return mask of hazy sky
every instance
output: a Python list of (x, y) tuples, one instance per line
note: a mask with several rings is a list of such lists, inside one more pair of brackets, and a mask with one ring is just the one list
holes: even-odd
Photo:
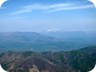
[(36, 32), (43, 31), (59, 30), (70, 31), (96, 31), (96, 10), (93, 4), (87, 0), (8, 0), (8, 1), (4, 3), (0, 9), (0, 31), (33, 31), (31, 32), (36, 31)]

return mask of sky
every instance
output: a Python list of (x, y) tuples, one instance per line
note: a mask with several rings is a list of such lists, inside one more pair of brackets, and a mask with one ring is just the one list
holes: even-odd
[(22, 32), (34, 32), (51, 31), (56, 31), (60, 30), (67, 31), (96, 31), (96, 9), (94, 5), (90, 2), (87, 0), (8, 0), (8, 1), (4, 3), (0, 9), (0, 32), (17, 32), (15, 31)]

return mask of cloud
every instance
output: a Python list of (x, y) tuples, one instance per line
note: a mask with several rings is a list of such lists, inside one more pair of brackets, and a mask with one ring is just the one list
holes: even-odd
[(54, 32), (61, 31), (61, 29), (53, 28), (52, 29), (48, 29), (47, 32)]
[(74, 6), (70, 7), (72, 6), (68, 7), (64, 7), (58, 8), (51, 10), (45, 11), (48, 12), (54, 12), (66, 10), (72, 10), (81, 9), (85, 9), (95, 7), (92, 5), (84, 5), (82, 6)]
[(34, 4), (21, 7), (21, 9), (16, 11), (10, 14), (13, 14), (11, 15), (19, 14), (26, 13), (34, 11), (38, 10), (36, 11), (40, 10), (38, 11), (49, 12), (54, 12), (68, 10), (72, 10), (81, 9), (85, 9), (95, 7), (91, 4), (84, 5), (80, 5), (69, 3), (61, 3), (59, 4), (46, 5), (44, 4)]
[(40, 4), (36, 4), (24, 6), (19, 10), (16, 11), (11, 14), (15, 15), (13, 14), (19, 14), (31, 12), (37, 10), (45, 11), (58, 8), (70, 6), (72, 4), (67, 4), (63, 3), (65, 4), (58, 4), (48, 5)]

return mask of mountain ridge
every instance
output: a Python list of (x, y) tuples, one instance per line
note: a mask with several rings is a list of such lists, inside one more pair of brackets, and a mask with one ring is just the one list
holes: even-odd
[(33, 71), (38, 72), (87, 72), (91, 70), (93, 68), (94, 68), (96, 61), (96, 46), (91, 46), (77, 50), (68, 51), (56, 52), (46, 52), (40, 53), (28, 51), (26, 52), (9, 52), (1, 54), (0, 55), (0, 62), (2, 65), (2, 66), (4, 69), (9, 71), (10, 72), (35, 72)]

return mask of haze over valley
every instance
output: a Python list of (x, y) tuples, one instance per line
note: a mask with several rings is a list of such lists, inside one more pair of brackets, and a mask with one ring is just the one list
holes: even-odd
[(73, 32), (69, 31), (59, 31), (55, 32), (45, 32), (41, 33), (33, 32), (0, 32), (0, 48), (1, 52), (8, 51), (30, 51), (41, 52), (50, 51), (54, 52), (70, 50), (76, 50), (84, 47), (91, 46), (95, 46), (96, 44), (96, 33), (94, 32), (83, 32), (71, 31)]

